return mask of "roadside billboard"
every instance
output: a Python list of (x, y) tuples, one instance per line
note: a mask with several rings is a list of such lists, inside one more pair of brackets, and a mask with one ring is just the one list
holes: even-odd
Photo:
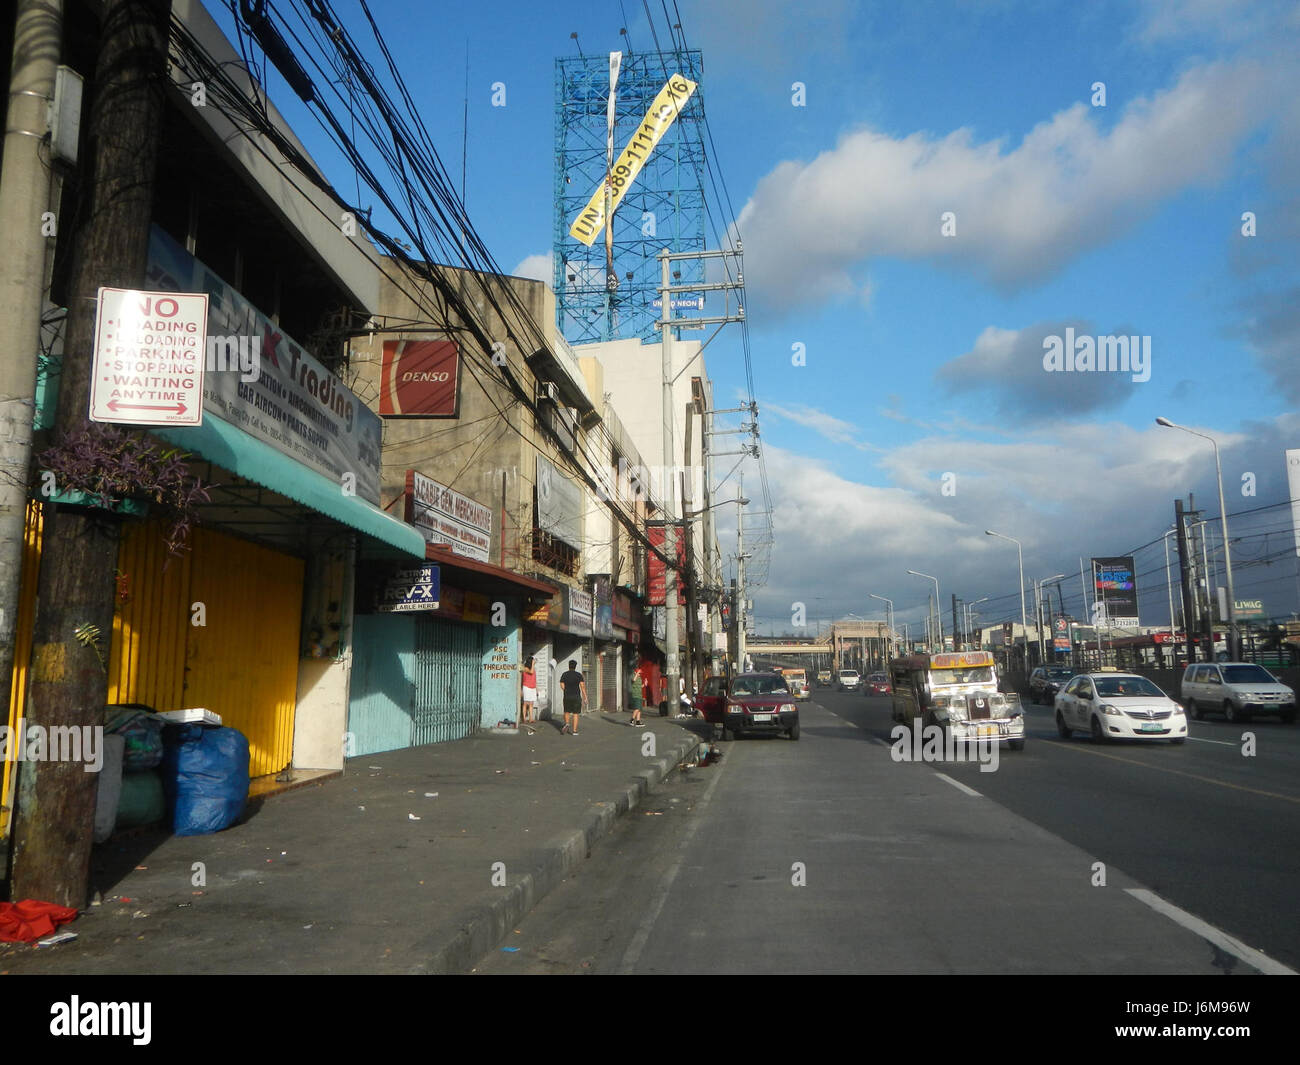
[(1139, 624), (1134, 565), (1132, 556), (1096, 557), (1091, 559), (1096, 602), (1102, 604), (1100, 612), (1111, 628), (1137, 628)]

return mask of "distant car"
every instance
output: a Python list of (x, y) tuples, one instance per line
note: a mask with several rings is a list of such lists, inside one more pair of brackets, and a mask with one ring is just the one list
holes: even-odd
[(830, 686), (833, 682), (833, 675), (831, 670), (827, 669), (818, 671), (816, 683), (820, 686)]
[(854, 691), (858, 690), (861, 680), (860, 674), (855, 670), (845, 669), (838, 672), (837, 690), (842, 691)]
[(729, 686), (723, 676), (709, 677), (695, 700), (695, 707), (715, 729), (721, 729), (723, 739), (727, 740), (746, 732), (779, 732), (796, 741), (799, 737), (799, 712), (785, 677), (778, 673), (742, 673), (733, 677)]
[(1171, 699), (1149, 679), (1138, 675), (1105, 671), (1080, 674), (1071, 679), (1055, 697), (1055, 719), (1060, 738), (1069, 739), (1075, 731), (1089, 732), (1096, 743), (1117, 739), (1167, 739), (1173, 744), (1184, 744), (1188, 733), (1187, 721), (1182, 707)]
[(892, 688), (887, 673), (877, 672), (867, 676), (862, 685), (864, 693), (868, 695), (892, 695)]
[(1031, 703), (1053, 705), (1056, 694), (1078, 672), (1069, 666), (1038, 666), (1030, 675), (1029, 683)]
[(1198, 720), (1207, 712), (1222, 712), (1229, 723), (1244, 722), (1255, 716), (1277, 714), (1284, 723), (1294, 723), (1296, 719), (1296, 698), (1294, 690), (1280, 682), (1264, 668), (1255, 663), (1194, 663), (1187, 666), (1182, 679), (1180, 694), (1188, 711)]

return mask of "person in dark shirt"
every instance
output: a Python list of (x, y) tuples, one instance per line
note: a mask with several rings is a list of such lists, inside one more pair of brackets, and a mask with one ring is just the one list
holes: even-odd
[(577, 660), (570, 660), (568, 664), (569, 668), (559, 679), (563, 690), (563, 710), (565, 722), (562, 731), (578, 735), (578, 719), (587, 700), (587, 691), (583, 674), (576, 670)]

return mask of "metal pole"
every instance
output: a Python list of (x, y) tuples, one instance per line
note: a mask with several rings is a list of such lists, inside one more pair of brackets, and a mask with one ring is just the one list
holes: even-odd
[(1214, 448), (1221, 518), (1227, 588), (1227, 621), (1229, 632), (1229, 659), (1235, 661), (1240, 659), (1240, 638), (1236, 619), (1235, 596), (1226, 509), (1219, 449), (1217, 443), (1211, 439)]
[(743, 549), (743, 472), (738, 477), (737, 522), (737, 602), (736, 607), (737, 635), (737, 672), (745, 672), (746, 639), (746, 622), (744, 572), (745, 555)]
[(673, 714), (679, 703), (680, 672), (679, 651), (679, 616), (677, 583), (676, 516), (673, 499), (677, 487), (669, 474), (674, 465), (673, 436), (673, 386), (672, 331), (668, 324), (671, 315), (669, 250), (665, 248), (660, 251), (661, 279), (661, 326), (663, 473), (660, 477), (664, 521), (666, 641), (667, 704), (669, 715)]
[(1172, 579), (1170, 566), (1169, 543), (1168, 537), (1177, 531), (1172, 529), (1164, 534), (1163, 538), (1168, 597), (1168, 605), (1169, 611), (1171, 644), (1173, 644), (1176, 624), (1174, 612), (1172, 590)]
[[(4, 337), (8, 351), (0, 363), (0, 691), (10, 694), (28, 498), (37, 356), (41, 346), (41, 319), (47, 259), (53, 252), (54, 242), (43, 230), (42, 216), (55, 202), (48, 156), (48, 111), (53, 97), (63, 35), (62, 0), (20, 0), (13, 23), (14, 37), (0, 187), (0, 229), (5, 235), (5, 254), (0, 257), (0, 337)], [(0, 802), (9, 807), (11, 795), (0, 793)], [(16, 782), (18, 763), (10, 768), (10, 780)], [(70, 235), (75, 227), (66, 220), (65, 228)]]

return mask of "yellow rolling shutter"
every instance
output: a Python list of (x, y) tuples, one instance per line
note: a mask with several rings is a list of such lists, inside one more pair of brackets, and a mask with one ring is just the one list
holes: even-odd
[[(24, 543), (17, 618), (16, 622), (11, 687), (7, 722), (12, 743), (16, 742), (17, 730), (24, 713), (36, 607), (43, 524), (43, 512), (40, 502), (30, 501), (26, 508)], [(17, 763), (4, 759), (0, 774), (0, 838), (8, 834), (17, 776)]]
[(201, 706), (221, 715), (224, 724), (240, 730), (249, 740), (253, 777), (279, 772), (292, 758), (304, 567), (301, 560), (204, 528), (194, 530), (191, 553), (167, 563), (158, 524), (151, 522), (131, 527), (120, 551), (119, 572), (128, 601), (118, 603), (110, 665), (109, 702), (141, 702), (161, 710)]

